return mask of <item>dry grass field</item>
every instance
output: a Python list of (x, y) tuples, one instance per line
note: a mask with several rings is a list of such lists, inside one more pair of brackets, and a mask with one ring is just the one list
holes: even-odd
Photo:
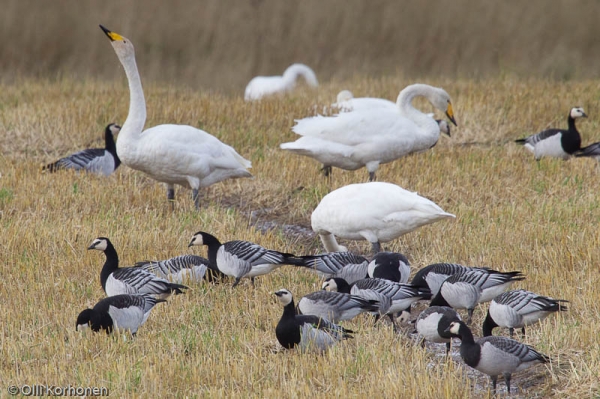
[[(88, 146), (102, 146), (101, 134), (106, 123), (125, 121), (129, 96), (124, 82), (24, 81), (0, 87), (0, 221), (3, 236), (0, 245), (0, 354), (0, 396), (5, 396), (9, 385), (37, 384), (108, 387), (111, 397), (369, 397), (487, 397), (488, 378), (465, 367), (457, 356), (449, 362), (437, 350), (423, 350), (407, 335), (394, 335), (389, 323), (375, 327), (366, 315), (344, 325), (357, 331), (354, 339), (343, 342), (322, 356), (280, 351), (273, 331), (283, 309), (271, 293), (285, 286), (298, 298), (321, 287), (317, 276), (288, 266), (258, 280), (254, 289), (247, 280), (234, 290), (229, 284), (213, 285), (191, 282), (188, 292), (157, 306), (135, 339), (75, 332), (76, 314), (104, 297), (98, 278), (105, 256), (85, 249), (96, 236), (107, 236), (115, 243), (123, 267), (144, 259), (162, 259), (190, 252), (205, 255), (205, 248), (186, 248), (190, 236), (201, 228), (224, 240), (245, 239), (282, 251), (305, 254), (322, 252), (320, 242), (310, 231), (310, 212), (327, 192), (347, 184), (366, 181), (367, 171), (334, 171), (330, 182), (320, 175), (317, 162), (280, 151), (278, 145), (293, 138), (293, 119), (314, 114), (314, 108), (329, 104), (341, 88), (350, 88), (357, 94), (395, 98), (400, 89), (412, 82), (400, 79), (356, 79), (249, 105), (240, 98), (149, 84), (145, 88), (148, 105), (148, 127), (161, 123), (184, 123), (203, 128), (228, 143), (253, 162), (254, 178), (220, 183), (206, 191), (203, 209), (195, 212), (189, 191), (178, 190), (174, 212), (167, 203), (163, 186), (124, 166), (108, 178), (73, 173), (41, 174), (39, 165)], [(600, 397), (599, 271), (600, 166), (588, 159), (534, 161), (533, 156), (511, 141), (549, 126), (565, 126), (568, 109), (581, 104), (591, 118), (578, 123), (585, 143), (600, 140), (599, 81), (557, 82), (537, 80), (496, 79), (479, 81), (430, 80), (426, 83), (444, 87), (453, 98), (459, 127), (430, 151), (381, 166), (378, 177), (431, 198), (458, 218), (428, 226), (383, 246), (407, 254), (414, 270), (434, 262), (447, 261), (502, 270), (522, 270), (528, 278), (516, 286), (570, 301), (569, 310), (529, 329), (526, 342), (554, 358), (552, 363), (512, 377), (520, 397)], [(369, 244), (349, 242), (350, 250), (368, 254)], [(482, 323), (485, 305), (475, 311), (475, 325)]]

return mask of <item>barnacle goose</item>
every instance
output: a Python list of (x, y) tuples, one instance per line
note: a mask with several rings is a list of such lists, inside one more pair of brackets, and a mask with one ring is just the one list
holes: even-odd
[(510, 383), (512, 373), (523, 370), (533, 365), (540, 363), (548, 363), (551, 358), (538, 352), (532, 347), (511, 339), (497, 336), (485, 337), (475, 340), (471, 331), (467, 325), (461, 321), (453, 321), (446, 331), (461, 339), (460, 354), (466, 364), (471, 367), (491, 377), (493, 392), (495, 395), (498, 375), (503, 374), (506, 384), (508, 393), (510, 393)]
[(76, 323), (76, 330), (82, 330), (89, 327), (95, 332), (103, 330), (108, 334), (116, 330), (124, 331), (128, 330), (135, 336), (139, 327), (144, 324), (149, 316), (152, 308), (158, 303), (167, 301), (163, 299), (158, 299), (149, 294), (119, 294), (121, 295), (110, 296), (101, 300), (91, 309), (87, 309), (83, 311), (78, 315)]
[(101, 271), (100, 278), (103, 289), (108, 296), (123, 294), (143, 293), (152, 294), (164, 299), (173, 293), (178, 294), (182, 294), (184, 289), (189, 288), (183, 285), (172, 283), (165, 279), (157, 276), (153, 273), (138, 267), (119, 268), (119, 262), (117, 252), (109, 239), (105, 237), (97, 237), (87, 249), (103, 251), (106, 257), (106, 261)]
[(325, 319), (312, 315), (300, 315), (296, 314), (296, 310), (291, 292), (286, 289), (281, 289), (274, 293), (277, 297), (284, 307), (283, 313), (276, 327), (276, 336), (280, 344), (287, 349), (291, 349), (297, 346), (302, 351), (309, 351), (313, 350), (322, 352), (326, 350), (337, 342), (348, 338), (352, 338), (353, 331), (334, 324)]
[(575, 153), (575, 157), (588, 157), (593, 158), (597, 160), (600, 160), (600, 142), (597, 142), (590, 145), (580, 149), (579, 151)]
[(368, 265), (368, 275), (372, 278), (380, 278), (401, 283), (407, 283), (410, 275), (410, 265), (408, 259), (402, 253), (388, 252), (378, 252)]
[(568, 129), (548, 129), (522, 139), (515, 140), (515, 142), (524, 146), (535, 155), (537, 161), (543, 157), (551, 157), (567, 159), (573, 155), (576, 151), (580, 150), (581, 142), (581, 137), (575, 125), (575, 119), (587, 117), (582, 107), (575, 107), (570, 110), (568, 118)]
[(452, 335), (448, 332), (445, 331), (453, 321), (460, 321), (461, 319), (457, 312), (452, 308), (444, 306), (430, 306), (430, 307), (422, 311), (417, 318), (415, 322), (415, 327), (419, 336), (421, 337), (421, 346), (424, 346), (426, 341), (437, 343), (446, 343), (446, 353), (448, 354), (451, 348), (451, 341)]
[(376, 314), (376, 322), (379, 318), (379, 316), (387, 314), (392, 322), (394, 330), (397, 331), (397, 326), (395, 320), (395, 315), (400, 312), (402, 321), (409, 316), (406, 314), (410, 312), (410, 308), (413, 303), (423, 299), (430, 299), (431, 295), (429, 289), (425, 289), (407, 284), (403, 284), (379, 278), (369, 278), (357, 281), (350, 286), (345, 280), (338, 278), (329, 278), (323, 283), (322, 288), (328, 291), (334, 291), (348, 293), (367, 299), (375, 300), (379, 301), (379, 308)]
[(299, 260), (292, 254), (279, 252), (274, 250), (267, 249), (257, 244), (251, 242), (239, 240), (230, 241), (222, 244), (215, 236), (205, 232), (199, 231), (193, 235), (188, 247), (204, 245), (208, 246), (208, 258), (212, 268), (216, 268), (226, 275), (234, 277), (235, 281), (233, 287), (237, 286), (242, 278), (250, 278), (253, 285), (255, 277), (267, 274), (285, 264), (292, 265), (298, 264)]
[(297, 308), (301, 314), (312, 315), (329, 320), (334, 323), (341, 321), (353, 319), (355, 317), (364, 312), (377, 312), (379, 309), (379, 302), (375, 300), (366, 299), (362, 297), (345, 293), (326, 291), (322, 290), (308, 294), (301, 298), (298, 303)]
[(332, 252), (316, 255), (297, 256), (299, 260), (299, 265), (316, 271), (317, 275), (321, 278), (339, 277), (344, 279), (350, 284), (361, 279), (368, 277), (367, 269), (369, 264), (368, 260), (360, 255), (356, 255), (350, 252)]
[(460, 272), (452, 275), (443, 282), (438, 293), (431, 301), (431, 306), (448, 306), (458, 309), (467, 309), (468, 313), (467, 325), (471, 323), (473, 313), (475, 306), (479, 303), (488, 302), (508, 288), (513, 282), (525, 279), (519, 271), (507, 272), (502, 272), (491, 270), (479, 270), (475, 269)]
[(411, 282), (411, 284), (424, 288), (430, 288), (433, 297), (438, 294), (441, 285), (448, 277), (459, 272), (476, 269), (485, 270), (489, 270), (489, 268), (479, 268), (469, 267), (457, 264), (449, 263), (435, 263), (422, 268), (416, 273)]
[(119, 166), (121, 162), (117, 154), (114, 136), (120, 131), (121, 127), (115, 123), (111, 123), (105, 129), (104, 135), (105, 141), (105, 148), (101, 149), (100, 148), (86, 149), (62, 158), (57, 161), (44, 166), (41, 170), (47, 170), (50, 172), (55, 172), (61, 169), (83, 170), (97, 174), (107, 176), (113, 173)]
[(214, 269), (209, 266), (209, 261), (204, 257), (193, 255), (182, 255), (168, 259), (157, 261), (147, 261), (137, 262), (134, 266), (147, 270), (157, 275), (162, 278), (181, 284), (188, 279), (196, 281), (206, 280), (210, 282), (215, 282), (226, 276), (217, 269)]
[(562, 303), (568, 303), (568, 301), (539, 295), (529, 291), (523, 290), (515, 290), (505, 292), (496, 297), (491, 301), (486, 318), (483, 324), (483, 336), (492, 336), (492, 330), (497, 327), (509, 328), (510, 335), (512, 338), (515, 328), (521, 328), (523, 336), (525, 333), (525, 326), (527, 326), (541, 321), (552, 313), (560, 311), (566, 311), (567, 307)]

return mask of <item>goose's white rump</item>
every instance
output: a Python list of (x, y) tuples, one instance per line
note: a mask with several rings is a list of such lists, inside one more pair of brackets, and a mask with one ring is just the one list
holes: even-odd
[(372, 243), (374, 250), (379, 251), (379, 242), (387, 242), (412, 231), (422, 226), (447, 218), (454, 218), (455, 216), (446, 212), (433, 202), (413, 192), (408, 191), (394, 184), (381, 182), (372, 182), (345, 186), (334, 191), (325, 196), (313, 212), (311, 218), (312, 229), (318, 233), (327, 251), (333, 252), (341, 250), (334, 236), (352, 240), (366, 240)]
[(244, 99), (247, 101), (258, 100), (264, 97), (276, 94), (282, 94), (290, 91), (294, 89), (298, 78), (302, 76), (308, 84), (313, 87), (318, 87), (318, 82), (316, 76), (312, 69), (303, 64), (296, 63), (287, 68), (282, 76), (258, 76), (253, 78), (246, 87)]
[(302, 137), (294, 142), (280, 144), (280, 148), (318, 160), (327, 167), (332, 166), (347, 170), (355, 170), (364, 166), (367, 168), (371, 181), (375, 179), (375, 173), (380, 164), (388, 163), (409, 154), (429, 149), (437, 143), (440, 133), (440, 127), (435, 120), (412, 106), (413, 99), (418, 96), (424, 96), (437, 108), (445, 112), (449, 119), (455, 124), (450, 96), (442, 89), (423, 84), (413, 84), (402, 90), (397, 98), (396, 109), (384, 106), (363, 108), (328, 117), (318, 116), (298, 120), (292, 131)]

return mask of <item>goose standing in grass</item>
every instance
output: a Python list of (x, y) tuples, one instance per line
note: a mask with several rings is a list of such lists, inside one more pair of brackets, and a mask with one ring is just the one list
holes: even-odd
[(600, 161), (600, 142), (597, 142), (590, 145), (580, 149), (579, 151), (575, 153), (575, 157), (586, 157), (593, 158), (599, 161)]
[(455, 309), (467, 309), (468, 313), (467, 325), (471, 323), (475, 306), (480, 303), (488, 302), (511, 286), (510, 285), (516, 281), (520, 281), (526, 279), (519, 271), (509, 272), (502, 272), (491, 270), (480, 270), (474, 269), (460, 272), (452, 275), (443, 282), (438, 293), (432, 300), (430, 306), (449, 306)]
[(251, 242), (239, 240), (230, 241), (222, 244), (215, 236), (205, 232), (199, 231), (193, 235), (188, 247), (204, 245), (208, 247), (208, 257), (211, 268), (216, 268), (224, 274), (236, 278), (233, 287), (238, 285), (242, 278), (250, 278), (254, 286), (254, 277), (267, 274), (284, 265), (296, 265), (299, 261), (294, 255), (273, 250), (267, 249), (257, 244)]
[(368, 276), (371, 278), (380, 278), (401, 283), (407, 283), (410, 275), (410, 265), (408, 259), (403, 254), (394, 252), (379, 252), (374, 257), (368, 266)]
[(521, 371), (539, 363), (548, 363), (551, 358), (538, 352), (532, 347), (508, 338), (495, 336), (480, 338), (475, 340), (471, 331), (467, 325), (461, 321), (453, 321), (445, 331), (461, 339), (460, 354), (465, 363), (469, 366), (481, 372), (490, 376), (492, 383), (493, 394), (496, 395), (497, 378), (501, 373), (504, 377), (507, 388), (507, 393), (510, 393), (510, 384), (512, 373)]
[(479, 268), (469, 267), (457, 264), (449, 263), (435, 263), (437, 264), (432, 264), (418, 270), (411, 282), (411, 284), (424, 288), (429, 288), (433, 296), (437, 295), (442, 284), (447, 278), (454, 274), (465, 271), (477, 269), (480, 270), (489, 270), (489, 268)]
[(251, 163), (238, 154), (235, 150), (208, 133), (191, 126), (166, 124), (143, 130), (146, 119), (146, 105), (140, 78), (136, 64), (134, 47), (130, 40), (118, 34), (100, 26), (108, 37), (124, 69), (129, 83), (130, 97), (129, 113), (120, 133), (116, 148), (122, 162), (133, 169), (139, 170), (156, 180), (166, 184), (168, 201), (174, 201), (174, 186), (179, 185), (192, 189), (194, 202), (197, 210), (200, 206), (199, 189), (231, 178), (252, 177), (247, 169), (251, 167)]
[(381, 248), (380, 242), (387, 242), (425, 225), (456, 216), (446, 212), (433, 202), (413, 192), (408, 191), (394, 184), (379, 182), (347, 185), (331, 192), (324, 197), (312, 214), (311, 219), (312, 228), (319, 236), (326, 250), (330, 252), (345, 251), (345, 247), (339, 246), (335, 236), (351, 240), (366, 240), (370, 242), (374, 253), (380, 252)]
[(337, 323), (341, 321), (350, 320), (362, 313), (367, 312), (378, 312), (380, 303), (376, 300), (366, 299), (362, 297), (345, 293), (322, 290), (308, 294), (301, 298), (298, 303), (298, 309), (301, 314), (310, 315), (314, 315), (332, 322)]
[(277, 94), (283, 94), (291, 91), (295, 88), (297, 79), (302, 76), (307, 84), (312, 87), (318, 87), (318, 81), (313, 70), (304, 64), (295, 63), (288, 67), (284, 72), (282, 76), (258, 76), (253, 78), (246, 87), (244, 97), (245, 101), (259, 100), (265, 97)]
[(446, 343), (446, 354), (449, 354), (451, 347), (452, 334), (446, 331), (445, 331), (453, 321), (461, 321), (461, 318), (455, 310), (449, 307), (443, 306), (431, 306), (420, 313), (415, 322), (415, 327), (421, 339), (420, 343), (423, 348), (426, 341), (437, 343)]
[(180, 284), (187, 280), (200, 281), (204, 279), (210, 282), (215, 282), (226, 276), (217, 269), (211, 268), (208, 259), (200, 256), (192, 255), (182, 255), (168, 259), (157, 261), (146, 261), (138, 262), (133, 266), (142, 268), (155, 274), (160, 277)]
[(291, 292), (285, 289), (281, 289), (274, 293), (277, 297), (284, 307), (283, 314), (276, 327), (276, 336), (279, 342), (284, 348), (289, 349), (297, 347), (302, 351), (316, 351), (323, 352), (336, 343), (344, 339), (352, 338), (353, 331), (349, 330), (313, 315), (300, 315), (296, 314), (296, 310)]
[(344, 280), (339, 278), (330, 278), (325, 280), (322, 286), (323, 290), (346, 293), (358, 296), (368, 300), (375, 300), (379, 302), (379, 308), (376, 314), (376, 322), (381, 315), (388, 315), (393, 325), (394, 331), (397, 331), (395, 316), (399, 312), (401, 320), (407, 320), (409, 316), (410, 310), (412, 303), (425, 299), (430, 299), (431, 295), (429, 290), (407, 284), (403, 284), (379, 278), (369, 278), (357, 281), (351, 285)]
[(538, 322), (546, 318), (552, 313), (567, 310), (565, 303), (569, 301), (538, 295), (530, 291), (522, 290), (515, 290), (505, 292), (493, 299), (490, 304), (486, 318), (483, 324), (483, 336), (491, 336), (494, 328), (499, 327), (508, 328), (512, 339), (515, 328), (521, 328), (523, 336), (525, 333), (525, 327)]
[(315, 271), (319, 277), (324, 279), (334, 277), (342, 278), (350, 284), (354, 282), (368, 277), (368, 269), (369, 261), (360, 255), (356, 255), (350, 252), (332, 252), (324, 254), (300, 256), (296, 258), (300, 260), (299, 265)]
[(122, 294), (120, 295), (110, 296), (101, 300), (91, 309), (87, 309), (83, 311), (78, 315), (76, 323), (76, 330), (78, 331), (90, 327), (94, 333), (104, 329), (108, 335), (115, 330), (124, 331), (128, 331), (135, 336), (139, 327), (146, 322), (152, 309), (157, 303), (166, 302), (164, 299), (158, 299), (149, 294)]
[(369, 174), (369, 181), (375, 180), (375, 173), (380, 164), (388, 163), (412, 153), (429, 149), (439, 140), (440, 128), (435, 120), (412, 106), (413, 99), (418, 96), (423, 96), (429, 100), (433, 106), (445, 112), (448, 118), (455, 124), (451, 100), (448, 94), (442, 89), (422, 84), (414, 84), (403, 89), (398, 96), (397, 103), (398, 110), (390, 110), (386, 108), (377, 108), (345, 112), (329, 117), (317, 116), (298, 120), (292, 130), (301, 137), (294, 142), (280, 144), (281, 148), (298, 154), (316, 159), (327, 167), (332, 166), (347, 170), (355, 170), (365, 166)]
[(43, 167), (42, 170), (47, 170), (51, 172), (55, 172), (62, 169), (71, 169), (79, 171), (81, 170), (105, 176), (112, 174), (119, 166), (121, 162), (117, 154), (114, 136), (118, 134), (121, 128), (118, 124), (112, 123), (106, 127), (104, 134), (105, 144), (105, 148), (86, 149), (62, 158), (57, 161)]
[(105, 237), (97, 237), (87, 249), (103, 251), (106, 257), (106, 261), (101, 271), (100, 277), (101, 285), (107, 296), (113, 296), (121, 294), (132, 294), (137, 293), (157, 295), (157, 297), (164, 299), (173, 293), (176, 294), (182, 294), (184, 289), (189, 288), (183, 285), (172, 283), (165, 279), (157, 276), (153, 273), (138, 267), (119, 268), (119, 262), (117, 252), (109, 239)]
[(575, 107), (570, 110), (568, 118), (568, 129), (549, 129), (516, 141), (515, 142), (522, 145), (534, 154), (536, 160), (546, 157), (562, 158), (566, 160), (579, 150), (581, 145), (581, 137), (575, 125), (575, 120), (579, 118), (586, 118), (587, 116), (582, 107)]

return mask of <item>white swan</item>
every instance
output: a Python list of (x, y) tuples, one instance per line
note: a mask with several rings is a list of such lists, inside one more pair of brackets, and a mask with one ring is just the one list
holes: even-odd
[(423, 84), (412, 84), (401, 91), (396, 102), (398, 110), (393, 110), (386, 108), (377, 108), (344, 112), (332, 117), (317, 116), (298, 120), (292, 130), (303, 137), (294, 142), (281, 144), (280, 148), (302, 155), (314, 158), (326, 166), (333, 166), (347, 170), (355, 170), (365, 166), (369, 173), (370, 181), (375, 180), (375, 173), (380, 164), (387, 163), (409, 154), (429, 149), (437, 142), (441, 129), (435, 120), (412, 106), (412, 100), (419, 95), (428, 99), (433, 106), (445, 112), (448, 117), (456, 126), (450, 96), (442, 89)]
[(276, 94), (281, 94), (294, 90), (298, 77), (302, 76), (308, 84), (313, 87), (318, 87), (318, 81), (315, 74), (311, 68), (303, 64), (296, 63), (288, 67), (285, 71), (282, 76), (258, 76), (253, 78), (246, 86), (244, 100), (249, 101), (258, 100), (264, 97)]
[(413, 192), (408, 191), (394, 184), (379, 182), (364, 183), (348, 185), (333, 191), (324, 197), (312, 214), (311, 219), (312, 228), (320, 237), (326, 250), (330, 252), (347, 250), (338, 245), (335, 236), (351, 240), (366, 240), (370, 242), (375, 253), (380, 251), (380, 242), (387, 242), (412, 231), (422, 226), (447, 218), (455, 218), (453, 214), (447, 213), (433, 202)]
[(128, 116), (122, 127), (117, 144), (117, 153), (123, 164), (145, 173), (157, 181), (166, 183), (168, 200), (174, 200), (174, 184), (192, 189), (195, 206), (199, 208), (198, 189), (230, 178), (251, 177), (247, 169), (251, 167), (251, 163), (238, 154), (235, 150), (208, 133), (191, 126), (166, 124), (153, 127), (142, 132), (146, 119), (146, 105), (140, 78), (136, 64), (134, 47), (130, 40), (99, 25), (109, 38), (118, 57), (125, 70), (129, 84), (130, 94), (130, 104)]
[(348, 90), (341, 90), (337, 96), (336, 103), (331, 104), (331, 108), (336, 109), (340, 112), (360, 111), (369, 109), (382, 108), (398, 112), (400, 111), (396, 103), (386, 99), (370, 97), (363, 97), (355, 98), (352, 92)]

